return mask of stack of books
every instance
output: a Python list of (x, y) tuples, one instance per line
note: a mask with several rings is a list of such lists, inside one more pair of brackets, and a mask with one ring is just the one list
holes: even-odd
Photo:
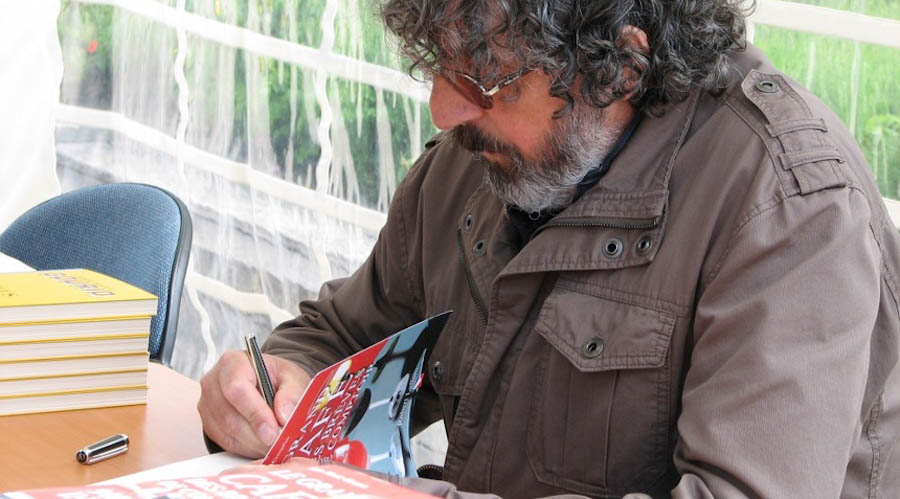
[(134, 286), (89, 269), (0, 273), (0, 415), (6, 415), (147, 403), (148, 345), (150, 322), (157, 309), (157, 297)]

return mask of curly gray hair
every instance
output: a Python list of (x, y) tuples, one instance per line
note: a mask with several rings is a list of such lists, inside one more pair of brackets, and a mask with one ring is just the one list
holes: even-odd
[[(432, 74), (449, 61), (466, 61), (486, 81), (492, 81), (499, 73), (499, 53), (510, 54), (524, 67), (542, 69), (551, 76), (551, 94), (569, 103), (557, 116), (567, 113), (575, 103), (571, 93), (577, 76), (581, 76), (580, 96), (590, 105), (602, 108), (631, 94), (630, 101), (641, 110), (653, 115), (663, 114), (668, 104), (684, 100), (694, 84), (715, 93), (724, 87), (729, 71), (726, 51), (744, 48), (746, 10), (742, 6), (743, 0), (383, 0), (381, 15), (387, 28), (399, 37), (401, 51), (411, 60), (410, 73), (421, 70)], [(646, 32), (649, 43), (649, 53), (623, 41), (623, 31), (629, 25)]]

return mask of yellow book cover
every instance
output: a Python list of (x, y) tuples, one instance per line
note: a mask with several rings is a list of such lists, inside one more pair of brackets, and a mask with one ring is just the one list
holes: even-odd
[(157, 297), (130, 284), (94, 271), (82, 269), (58, 270), (0, 274), (0, 337), (4, 325), (17, 325), (29, 323), (54, 323), (70, 321), (81, 321), (109, 317), (145, 317), (154, 315), (157, 307)]

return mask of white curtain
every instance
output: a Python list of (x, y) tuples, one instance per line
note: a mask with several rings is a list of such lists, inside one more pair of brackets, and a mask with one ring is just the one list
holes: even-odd
[(38, 2), (3, 2), (0, 19), (0, 88), (0, 186), (0, 232), (18, 216), (32, 206), (61, 192), (55, 171), (56, 165), (53, 143), (55, 120), (54, 116), (62, 73), (62, 60), (55, 22), (61, 5), (58, 0), (47, 0)]
[[(297, 314), (300, 300), (315, 297), (324, 280), (349, 275), (362, 263), (374, 243), (397, 182), (420, 153), (425, 139), (435, 131), (426, 113), (427, 88), (404, 75), (366, 0), (205, 0), (166, 2), (147, 0), (64, 1), (58, 20), (65, 69), (55, 137), (63, 190), (112, 181), (144, 182), (164, 187), (184, 200), (193, 217), (193, 244), (171, 367), (198, 379), (226, 349), (241, 348), (241, 336), (252, 331), (264, 339), (275, 325)], [(443, 426), (435, 425), (412, 442), (418, 464), (442, 463), (446, 442)]]
[(421, 151), (422, 143), (433, 131), (424, 103), (428, 90), (405, 75), (384, 38), (370, 4), (355, 0), (209, 0), (162, 2), (150, 0), (65, 1), (58, 20), (65, 70), (55, 139), (63, 190), (109, 181), (135, 181), (159, 185), (180, 197), (191, 210), (194, 227), (193, 245), (172, 364), (177, 370), (198, 379), (227, 348), (240, 348), (240, 336), (252, 331), (264, 338), (274, 326), (296, 314), (299, 301), (316, 295), (323, 280), (348, 275), (359, 266), (373, 245), (396, 184)]
[[(197, 379), (226, 348), (239, 348), (241, 335), (253, 331), (264, 337), (276, 324), (296, 314), (299, 300), (315, 296), (323, 280), (350, 274), (371, 250), (396, 185), (435, 130), (427, 115), (427, 88), (406, 76), (375, 15), (373, 0), (63, 0), (58, 22), (64, 69), (55, 137), (58, 169), (64, 190), (109, 181), (140, 181), (165, 187), (186, 201), (194, 220), (194, 241), (172, 366)], [(55, 2), (9, 2), (8, 8), (27, 10), (22, 19), (43, 16), (42, 30), (29, 29), (29, 22), (6, 22), (14, 31), (0, 47), (5, 57), (39, 74), (0, 96), (20, 109), (30, 105), (18, 95), (35, 95), (38, 113), (18, 112), (46, 129), (52, 115), (37, 95), (49, 92), (58, 81), (58, 66), (38, 51), (53, 54), (48, 21), (58, 7)], [(752, 22), (844, 36), (896, 47), (895, 22), (835, 11), (807, 5), (767, 0), (761, 2)], [(26, 133), (18, 120), (0, 120), (17, 143), (41, 134)], [(4, 175), (28, 155), (0, 147)], [(26, 182), (51, 186), (31, 165)], [(829, 20), (847, 18), (846, 27), (836, 27)], [(36, 38), (44, 43), (31, 45), (18, 41)], [(46, 156), (52, 147), (31, 148)]]

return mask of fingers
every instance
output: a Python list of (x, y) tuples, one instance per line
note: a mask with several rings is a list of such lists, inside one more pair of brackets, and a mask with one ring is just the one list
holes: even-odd
[(225, 353), (213, 369), (202, 378), (201, 383), (202, 392), (198, 408), (207, 435), (226, 450), (250, 457), (259, 457), (264, 455), (277, 433), (277, 420), (257, 390), (255, 376), (245, 353), (238, 351), (230, 351)]
[(275, 356), (263, 355), (275, 389), (274, 411), (268, 407), (258, 390), (256, 376), (245, 352), (239, 351), (229, 351), (224, 354), (211, 371), (201, 379), (201, 397), (198, 408), (207, 435), (226, 450), (250, 457), (263, 457), (276, 438), (280, 427), (286, 423), (310, 379), (309, 374), (292, 362)]
[(303, 392), (310, 381), (310, 376), (301, 368), (292, 362), (281, 358), (263, 354), (264, 358), (271, 375), (276, 390), (274, 402), (274, 409), (278, 419), (278, 423), (282, 426), (286, 424)]
[(257, 381), (246, 353), (242, 352), (234, 352), (236, 359), (230, 376), (220, 378), (220, 385), (224, 397), (249, 424), (260, 441), (268, 447), (274, 440), (277, 435), (279, 426), (274, 415), (257, 388)]

